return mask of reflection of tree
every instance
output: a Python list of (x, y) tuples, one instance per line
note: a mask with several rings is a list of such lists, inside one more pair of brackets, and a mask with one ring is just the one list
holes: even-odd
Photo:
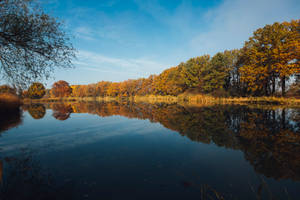
[(60, 110), (58, 116), (69, 116), (71, 112), (96, 114), (102, 117), (115, 115), (119, 115), (131, 118), (148, 119), (152, 122), (158, 122), (167, 128), (178, 132), (194, 141), (205, 143), (214, 143), (219, 146), (234, 149), (238, 149), (243, 151), (247, 160), (253, 165), (256, 171), (269, 177), (300, 180), (300, 148), (299, 144), (300, 140), (300, 110), (278, 109), (262, 109), (250, 108), (246, 106), (239, 106), (221, 105), (209, 107), (205, 106), (201, 107), (185, 107), (174, 104), (156, 104), (121, 102), (87, 102), (85, 103), (73, 103), (69, 105), (58, 104), (50, 105), (56, 114)]
[(73, 110), (71, 106), (71, 105), (64, 104), (60, 103), (62, 104), (53, 104), (51, 107), (53, 111), (53, 117), (59, 120), (65, 120), (69, 118), (71, 113), (73, 112)]
[(22, 112), (19, 107), (14, 109), (10, 109), (9, 111), (5, 110), (5, 111), (0, 110), (0, 133), (9, 129), (17, 126), (21, 124), (22, 122)]
[(42, 119), (44, 117), (46, 113), (46, 109), (44, 105), (40, 104), (33, 104), (29, 106), (28, 111), (31, 116), (35, 119)]
[(3, 163), (1, 159), (0, 161), (0, 186), (2, 184), (3, 178)]
[(299, 127), (290, 117), (290, 111), (283, 109), (279, 110), (269, 110), (257, 111), (254, 113), (249, 113), (247, 120), (241, 124), (241, 130), (239, 134), (241, 147), (245, 154), (245, 158), (254, 166), (255, 170), (269, 177), (272, 177), (277, 179), (286, 178), (290, 178), (296, 180), (300, 180), (300, 148), (299, 144), (300, 140), (300, 132)]

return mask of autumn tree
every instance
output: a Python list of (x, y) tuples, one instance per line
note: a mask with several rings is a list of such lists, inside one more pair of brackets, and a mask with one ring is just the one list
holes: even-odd
[(299, 57), (300, 53), (300, 36), (299, 27), (300, 20), (292, 20), (291, 22), (275, 23), (272, 25), (268, 25), (255, 31), (253, 35), (245, 44), (242, 50), (244, 65), (240, 68), (241, 80), (247, 84), (250, 91), (257, 95), (271, 95), (275, 93), (277, 80), (278, 78), (280, 80), (282, 95), (283, 97), (285, 95), (286, 85), (286, 80), (292, 75), (300, 72), (300, 61)]
[(72, 96), (75, 97), (84, 97), (85, 95), (85, 87), (87, 86), (83, 85), (73, 85), (71, 86), (72, 92)]
[(107, 95), (107, 91), (111, 83), (112, 82), (102, 81), (100, 83), (99, 81), (96, 85), (96, 92), (97, 96), (99, 96), (103, 97)]
[(68, 82), (61, 80), (56, 82), (55, 82), (52, 87), (52, 90), (51, 91), (54, 97), (67, 97), (71, 95), (72, 91), (71, 87), (70, 87)]
[(182, 75), (183, 67), (181, 66), (176, 66), (178, 67), (173, 67), (168, 69), (164, 71), (154, 79), (153, 84), (153, 90), (154, 94), (165, 95), (177, 95), (185, 91), (185, 84), (183, 78), (182, 80)]
[(119, 95), (119, 83), (113, 82), (115, 83), (110, 84), (107, 90), (107, 96), (110, 96), (115, 97)]
[(1, 85), (0, 88), (0, 94), (3, 93), (7, 93), (14, 94), (15, 96), (16, 92), (16, 89), (8, 85)]
[(41, 83), (35, 82), (37, 83), (33, 83), (29, 88), (27, 92), (27, 96), (33, 99), (39, 99), (43, 97), (45, 95), (46, 91), (46, 90), (43, 84)]

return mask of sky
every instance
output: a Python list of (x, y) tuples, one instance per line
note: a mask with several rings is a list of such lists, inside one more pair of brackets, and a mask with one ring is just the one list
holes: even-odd
[(159, 74), (164, 70), (194, 57), (206, 54), (213, 55), (218, 52), (226, 50), (241, 48), (243, 44), (252, 34), (256, 29), (275, 22), (282, 22), (300, 18), (300, 0), (44, 0), (43, 6), (49, 14), (64, 22), (65, 30), (71, 37), (71, 41), (76, 49), (77, 58), (73, 61), (74, 69), (56, 69), (52, 78), (46, 81), (47, 87), (51, 87), (54, 82), (60, 80), (65, 80), (71, 84), (84, 84), (95, 83), (103, 80), (108, 81), (119, 81), (147, 77), (152, 74)]

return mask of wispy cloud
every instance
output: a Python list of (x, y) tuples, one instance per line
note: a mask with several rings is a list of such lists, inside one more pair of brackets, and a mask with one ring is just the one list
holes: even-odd
[(151, 60), (147, 58), (142, 58), (128, 59), (111, 57), (100, 54), (93, 52), (80, 50), (78, 54), (78, 59), (73, 63), (78, 67), (84, 70), (94, 71), (99, 72), (112, 73), (130, 75), (127, 77), (136, 77), (136, 78), (149, 76), (151, 74), (155, 74), (160, 73), (162, 69), (167, 67), (166, 64), (159, 63)]
[(292, 19), (300, 18), (300, 4), (295, 0), (254, 0), (250, 1), (246, 0), (225, 0), (221, 5), (216, 8), (209, 10), (203, 20), (210, 21), (210, 25), (207, 30), (200, 33), (190, 41), (190, 46), (197, 52), (202, 54), (207, 53), (213, 54), (217, 51), (222, 51), (226, 49), (241, 48), (244, 41), (248, 39), (256, 29), (262, 27), (267, 24), (271, 24), (277, 21), (288, 21)]

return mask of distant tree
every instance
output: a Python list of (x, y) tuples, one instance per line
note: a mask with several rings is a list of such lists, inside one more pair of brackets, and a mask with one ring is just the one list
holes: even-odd
[(46, 90), (43, 84), (41, 83), (35, 82), (37, 83), (33, 83), (29, 88), (27, 92), (27, 94), (30, 98), (35, 99), (39, 99), (43, 97), (45, 95), (46, 91)]
[(68, 82), (61, 80), (56, 82), (55, 82), (52, 87), (52, 90), (51, 91), (54, 97), (66, 97), (70, 96), (72, 92), (72, 88), (70, 87)]
[(110, 84), (110, 85), (107, 90), (107, 95), (110, 96), (115, 97), (119, 95), (119, 83), (113, 82), (115, 83)]
[(107, 95), (107, 91), (111, 83), (112, 82), (102, 81), (100, 83), (99, 81), (96, 85), (96, 92), (97, 96), (99, 96), (103, 97)]
[(8, 85), (1, 85), (0, 88), (0, 94), (3, 93), (7, 93), (14, 94), (15, 96), (16, 92), (16, 89), (11, 87)]
[(72, 92), (72, 96), (75, 97), (84, 97), (85, 95), (85, 86), (83, 85), (73, 85), (71, 86)]
[(58, 66), (66, 68), (71, 66), (71, 62), (74, 56), (75, 56), (74, 49), (69, 41), (69, 38), (63, 30), (63, 26), (57, 19), (46, 14), (39, 6), (35, 0), (0, 0), (0, 75), (6, 80), (24, 88), (34, 81), (39, 79), (48, 78), (53, 69)]

